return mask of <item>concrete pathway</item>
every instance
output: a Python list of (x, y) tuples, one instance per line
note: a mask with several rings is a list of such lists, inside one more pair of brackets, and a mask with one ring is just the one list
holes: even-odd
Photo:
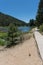
[(43, 37), (35, 28), (34, 35), (36, 40), (39, 50), (42, 60), (43, 60)]

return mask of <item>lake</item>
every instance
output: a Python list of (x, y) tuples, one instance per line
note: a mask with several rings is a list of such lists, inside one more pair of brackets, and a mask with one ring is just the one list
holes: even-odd
[[(18, 27), (19, 30), (23, 32), (27, 32), (32, 28), (28, 27), (24, 26), (26, 27), (21, 26), (23, 27)], [(0, 31), (7, 32), (8, 32), (8, 28), (4, 27), (0, 27)]]
[(28, 27), (24, 26), (26, 27), (18, 27), (20, 28), (17, 28), (23, 32), (27, 32), (32, 28)]

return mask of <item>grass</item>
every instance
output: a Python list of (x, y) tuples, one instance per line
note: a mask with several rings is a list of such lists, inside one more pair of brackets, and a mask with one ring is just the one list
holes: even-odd
[(0, 45), (3, 46), (5, 45), (7, 41), (5, 40), (7, 36), (7, 33), (3, 32), (0, 31)]
[(0, 38), (0, 45), (3, 46), (8, 42), (6, 41), (5, 40)]
[(5, 39), (3, 38), (7, 37), (7, 33), (5, 32), (0, 32), (0, 38)]

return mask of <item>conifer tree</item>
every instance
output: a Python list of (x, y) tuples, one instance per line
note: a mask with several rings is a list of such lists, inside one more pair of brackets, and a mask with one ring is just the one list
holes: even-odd
[(42, 24), (43, 24), (43, 0), (40, 0), (37, 13), (36, 19), (38, 27), (39, 26)]

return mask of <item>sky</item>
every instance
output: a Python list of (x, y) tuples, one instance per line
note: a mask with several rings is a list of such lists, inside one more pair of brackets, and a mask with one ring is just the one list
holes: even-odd
[(30, 19), (35, 19), (37, 12), (39, 1), (40, 0), (0, 0), (0, 12), (10, 15), (17, 18), (26, 22), (29, 22)]

